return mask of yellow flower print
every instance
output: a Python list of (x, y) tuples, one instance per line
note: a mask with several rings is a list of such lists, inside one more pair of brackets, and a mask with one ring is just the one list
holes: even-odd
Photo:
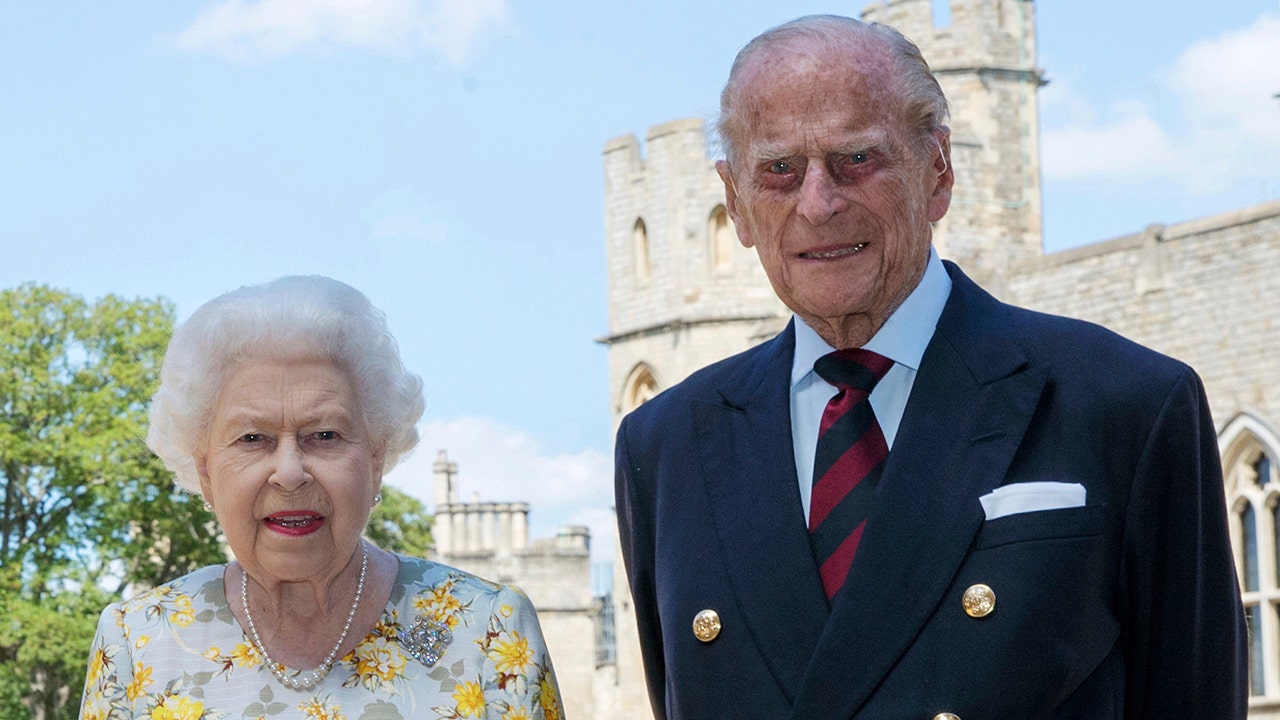
[(509, 711), (503, 714), (501, 720), (532, 720), (527, 709), (522, 707), (512, 707)]
[(332, 708), (324, 701), (317, 697), (312, 698), (299, 704), (298, 709), (303, 711), (306, 717), (316, 720), (346, 720), (342, 712), (340, 707)]
[(513, 607), (508, 604), (502, 604), (499, 609), (500, 614), (505, 618), (510, 618), (513, 613)]
[(428, 615), (432, 620), (445, 623), (451, 629), (456, 628), (460, 620), (458, 613), (461, 609), (461, 602), (452, 594), (453, 582), (448, 582), (431, 589), (425, 596), (415, 599), (414, 604), (416, 609)]
[(105, 648), (100, 647), (95, 649), (92, 653), (87, 674), (87, 684), (91, 686), (95, 684), (103, 675), (106, 669), (110, 663), (110, 659), (106, 653)]
[(484, 717), (486, 704), (483, 688), (476, 682), (467, 681), (456, 686), (452, 697), (457, 704), (457, 712), (460, 717), (467, 717), (471, 716), (479, 718)]
[(262, 657), (257, 647), (250, 643), (238, 643), (233, 650), (230, 657), (237, 666), (249, 668), (256, 667), (262, 663)]
[(510, 639), (499, 640), (490, 652), (490, 656), (495, 660), (497, 670), (504, 674), (524, 674), (533, 659), (533, 652), (529, 645), (528, 640), (517, 632), (512, 631)]
[(371, 634), (383, 637), (392, 638), (396, 637), (398, 629), (398, 625), (396, 621), (396, 614), (394, 611), (390, 613), (390, 619), (385, 615), (378, 620)]
[(194, 615), (191, 598), (186, 595), (179, 595), (174, 602), (175, 611), (170, 614), (170, 622), (180, 627), (188, 627), (194, 620)]
[(220, 648), (216, 646), (210, 646), (201, 656), (212, 661), (219, 661), (221, 655)]
[(150, 637), (146, 635), (142, 635), (137, 638), (134, 644), (136, 649), (140, 649), (144, 647), (149, 644)]
[(354, 651), (357, 659), (356, 669), (362, 680), (367, 680), (376, 677), (385, 682), (390, 682), (403, 673), (406, 663), (406, 659), (396, 643), (390, 642), (384, 637), (377, 638), (363, 643)]
[(152, 720), (199, 720), (204, 711), (203, 704), (199, 701), (187, 697), (169, 696), (164, 699), (162, 704), (154, 709), (151, 716)]
[(540, 691), (539, 696), (540, 704), (546, 720), (563, 720), (562, 713), (563, 713), (558, 694), (557, 687), (545, 674), (540, 681)]
[(153, 684), (152, 673), (152, 668), (140, 662), (136, 662), (134, 670), (134, 678), (129, 684), (126, 689), (126, 696), (131, 703), (136, 701), (145, 694), (148, 687)]

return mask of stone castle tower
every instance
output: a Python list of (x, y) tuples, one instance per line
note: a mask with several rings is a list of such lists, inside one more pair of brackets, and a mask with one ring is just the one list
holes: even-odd
[(1028, 0), (953, 0), (950, 26), (934, 27), (930, 0), (897, 0), (868, 7), (862, 19), (891, 25), (919, 45), (951, 105), (951, 154), (956, 177), (950, 210), (935, 228), (935, 244), (941, 256), (955, 261), (977, 281), (998, 294), (1006, 285), (1006, 274), (1042, 253), (1037, 91), (1045, 82), (1036, 62), (1033, 3)]

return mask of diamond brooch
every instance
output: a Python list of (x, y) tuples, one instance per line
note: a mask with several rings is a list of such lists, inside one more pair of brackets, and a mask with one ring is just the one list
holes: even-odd
[(432, 667), (438, 661), (453, 638), (451, 630), (446, 624), (420, 616), (411, 628), (399, 630), (397, 638), (402, 646), (413, 657), (428, 667)]

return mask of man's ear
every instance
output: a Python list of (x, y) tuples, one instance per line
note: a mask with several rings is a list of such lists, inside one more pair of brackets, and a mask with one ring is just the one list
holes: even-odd
[(950, 129), (944, 126), (935, 132), (936, 146), (936, 153), (932, 160), (931, 167), (937, 173), (936, 184), (930, 196), (928, 203), (928, 216), (930, 222), (938, 222), (946, 213), (950, 204), (955, 177), (950, 156)]
[(718, 160), (715, 165), (717, 172), (725, 186), (726, 210), (734, 225), (739, 241), (744, 247), (749, 248), (754, 247), (754, 241), (746, 224), (742, 220), (738, 205), (739, 197), (730, 166), (726, 160)]

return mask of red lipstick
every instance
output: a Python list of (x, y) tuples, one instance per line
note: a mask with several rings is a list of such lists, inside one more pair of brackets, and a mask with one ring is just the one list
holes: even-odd
[(324, 517), (309, 511), (297, 510), (277, 512), (265, 517), (263, 521), (270, 530), (283, 535), (298, 537), (308, 535), (320, 529), (325, 521)]

